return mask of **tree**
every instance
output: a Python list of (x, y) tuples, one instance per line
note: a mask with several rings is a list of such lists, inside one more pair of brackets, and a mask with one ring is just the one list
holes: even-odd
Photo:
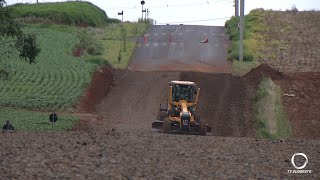
[[(11, 46), (18, 50), (20, 58), (25, 60), (31, 64), (31, 63), (35, 63), (35, 60), (41, 51), (41, 49), (37, 46), (36, 41), (36, 37), (33, 35), (24, 33), (21, 29), (21, 26), (15, 21), (13, 16), (12, 15), (12, 8), (5, 6), (6, 4), (5, 0), (0, 0), (0, 25), (1, 23), (0, 30), (0, 49), (2, 45), (3, 46)], [(11, 40), (14, 39), (14, 41)], [(14, 42), (13, 44), (11, 43)]]

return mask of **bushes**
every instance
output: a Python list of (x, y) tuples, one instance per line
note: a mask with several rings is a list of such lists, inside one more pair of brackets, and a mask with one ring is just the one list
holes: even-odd
[(103, 49), (101, 45), (97, 43), (97, 40), (93, 38), (94, 36), (90, 34), (87, 30), (80, 30), (77, 35), (79, 40), (79, 43), (75, 45), (74, 50), (73, 48), (73, 53), (75, 57), (79, 57), (85, 55), (86, 53), (90, 55), (102, 55), (102, 53)]
[[(255, 9), (257, 10), (252, 10), (249, 14), (245, 16), (245, 20), (244, 45), (244, 61), (252, 61), (256, 59), (260, 54), (260, 50), (264, 40), (261, 36), (260, 32), (264, 30), (263, 19), (263, 10), (259, 9)], [(226, 22), (225, 26), (230, 37), (231, 42), (231, 46), (229, 50), (228, 60), (232, 60), (237, 59), (238, 61), (239, 53), (239, 39), (240, 34), (238, 26), (238, 24), (240, 21), (239, 17), (233, 17), (228, 21)]]
[(13, 11), (14, 17), (19, 18), (31, 18), (29, 17), (49, 19), (57, 23), (61, 23), (70, 25), (89, 26), (100, 26), (104, 24), (109, 20), (105, 12), (93, 4), (88, 2), (83, 2), (75, 1), (73, 2), (65, 2), (49, 3), (27, 4), (19, 4), (13, 5)]
[[(229, 54), (228, 55), (228, 59), (233, 60), (233, 59), (237, 59), (238, 61), (239, 55), (239, 39), (238, 41), (232, 42), (230, 49), (228, 50)], [(244, 42), (244, 52), (243, 57), (244, 61), (252, 61), (254, 60), (254, 56), (253, 52), (249, 49), (247, 44), (248, 43)]]

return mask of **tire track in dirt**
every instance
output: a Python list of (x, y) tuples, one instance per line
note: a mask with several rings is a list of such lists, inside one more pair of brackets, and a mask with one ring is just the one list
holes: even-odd
[(110, 127), (124, 131), (151, 131), (151, 124), (155, 119), (156, 112), (157, 112), (162, 99), (167, 95), (168, 82), (172, 80), (177, 80), (179, 77), (179, 73), (172, 72), (168, 73), (164, 72), (134, 72), (128, 71), (128, 74), (120, 81), (116, 81), (114, 86), (108, 96), (97, 107), (98, 114), (102, 117), (102, 121), (98, 123), (100, 127)]
[(254, 132), (253, 126), (254, 124), (254, 118), (252, 110), (252, 104), (251, 100), (253, 95), (249, 85), (243, 77), (235, 77), (229, 74), (211, 74), (192, 72), (181, 72), (181, 80), (190, 80), (196, 82), (201, 89), (198, 107), (198, 111), (201, 117), (202, 118), (206, 119), (210, 126), (213, 128), (212, 135), (217, 136), (240, 137), (254, 137)]
[[(226, 98), (227, 94), (227, 92), (229, 92), (230, 85), (230, 81), (227, 77), (226, 80), (222, 83), (224, 83), (223, 88), (221, 88), (221, 93), (216, 104), (217, 108), (218, 107), (215, 112), (213, 119), (214, 122), (217, 122), (214, 124), (212, 124), (214, 129), (213, 134), (214, 135), (218, 136), (219, 135), (218, 129), (216, 124), (223, 124), (224, 127), (228, 126), (226, 125), (227, 121), (222, 121), (221, 123), (221, 120), (223, 120), (221, 116), (221, 111), (225, 110), (224, 109), (223, 107), (224, 103), (224, 99)], [(221, 135), (227, 135), (225, 134), (219, 134)]]

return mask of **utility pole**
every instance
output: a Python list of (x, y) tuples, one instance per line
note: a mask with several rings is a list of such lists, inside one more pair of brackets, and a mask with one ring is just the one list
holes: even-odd
[(147, 8), (145, 11), (145, 20), (147, 23), (147, 14), (149, 14), (149, 10)]
[(242, 62), (243, 62), (243, 40), (244, 36), (243, 38), (244, 34), (244, 0), (240, 0), (240, 40), (239, 44), (240, 42), (239, 49), (239, 61)]
[(117, 12), (119, 13), (117, 14), (122, 16), (122, 24), (123, 22), (123, 10), (122, 12)]
[(143, 8), (143, 6), (145, 3), (145, 1), (143, 0), (141, 1), (142, 9), (142, 16), (141, 20), (143, 21), (143, 13), (145, 12)]
[(234, 3), (235, 9), (235, 17), (238, 17), (239, 15), (239, 0), (233, 0), (236, 2)]

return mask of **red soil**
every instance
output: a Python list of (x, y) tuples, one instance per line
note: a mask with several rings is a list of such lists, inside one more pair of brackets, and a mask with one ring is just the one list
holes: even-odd
[(85, 94), (80, 100), (79, 109), (80, 112), (89, 113), (94, 113), (95, 111), (95, 105), (99, 103), (107, 94), (108, 93), (113, 81), (113, 69), (109, 66), (105, 66), (96, 70), (96, 71), (93, 76), (92, 81)]

